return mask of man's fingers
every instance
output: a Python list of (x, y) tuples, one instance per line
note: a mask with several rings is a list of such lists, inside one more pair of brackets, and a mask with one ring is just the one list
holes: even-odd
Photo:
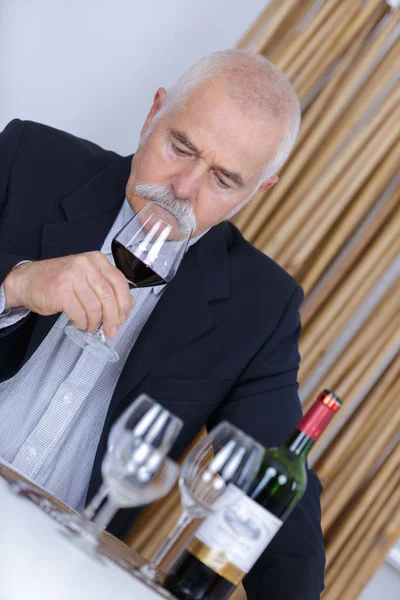
[(63, 311), (72, 322), (75, 326), (81, 329), (86, 330), (88, 325), (87, 320), (86, 312), (79, 300), (73, 292), (72, 292), (65, 296), (63, 306)]
[(123, 317), (127, 318), (134, 303), (132, 305), (132, 297), (130, 294), (129, 284), (123, 274), (116, 268), (110, 264), (103, 266), (102, 271), (104, 275), (113, 287), (115, 296), (117, 300), (120, 319)]
[(88, 276), (88, 283), (97, 296), (102, 306), (102, 311), (103, 329), (106, 336), (110, 338), (115, 338), (118, 333), (118, 328), (120, 324), (120, 318), (117, 300), (115, 296), (113, 287), (104, 277), (99, 274), (98, 276)]
[(89, 285), (87, 281), (80, 280), (75, 283), (74, 288), (75, 294), (86, 313), (87, 329), (89, 332), (93, 332), (98, 328), (102, 321), (103, 317), (102, 304), (97, 295)]

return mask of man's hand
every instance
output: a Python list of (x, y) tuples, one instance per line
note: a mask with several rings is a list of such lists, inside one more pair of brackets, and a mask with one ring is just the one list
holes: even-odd
[(101, 252), (96, 251), (41, 261), (21, 264), (12, 270), (4, 280), (5, 307), (10, 308), (22, 306), (40, 315), (51, 315), (63, 311), (78, 328), (94, 332), (102, 321), (105, 335), (114, 339), (118, 333), (118, 327), (125, 322), (135, 302), (129, 291), (129, 286), (123, 274), (111, 264)]

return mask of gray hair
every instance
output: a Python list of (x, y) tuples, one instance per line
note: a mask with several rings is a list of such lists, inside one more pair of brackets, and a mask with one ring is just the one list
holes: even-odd
[(268, 178), (278, 172), (292, 151), (301, 124), (301, 112), (299, 102), (295, 91), (285, 74), (264, 57), (247, 51), (233, 49), (213, 53), (202, 58), (189, 68), (168, 91), (165, 101), (161, 109), (156, 115), (146, 133), (141, 137), (139, 146), (143, 145), (155, 124), (167, 113), (177, 110), (186, 102), (194, 91), (213, 77), (222, 76), (228, 81), (228, 95), (238, 100), (241, 107), (245, 112), (260, 118), (272, 118), (284, 124), (284, 130), (282, 140), (274, 158), (262, 171), (257, 188)]
[(172, 213), (177, 219), (182, 231), (186, 233), (195, 232), (197, 228), (197, 222), (194, 210), (191, 203), (176, 197), (170, 188), (161, 184), (139, 183), (135, 185), (135, 193), (141, 198), (150, 200), (158, 203)]

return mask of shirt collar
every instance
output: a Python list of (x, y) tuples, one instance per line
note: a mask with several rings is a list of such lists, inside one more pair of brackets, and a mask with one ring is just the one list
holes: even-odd
[[(111, 229), (104, 242), (101, 250), (104, 255), (112, 255), (112, 251), (111, 247), (112, 241), (115, 236), (135, 214), (126, 198), (125, 199)], [(200, 240), (209, 230), (210, 228), (201, 234), (189, 240), (188, 248), (192, 246)], [(161, 285), (152, 287), (154, 294), (159, 294), (165, 287), (165, 285)]]

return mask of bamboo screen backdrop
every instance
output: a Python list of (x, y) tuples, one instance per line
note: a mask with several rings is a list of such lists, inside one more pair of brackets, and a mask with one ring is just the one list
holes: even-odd
[[(289, 271), (304, 288), (306, 297), (302, 312), (300, 388), (305, 410), (321, 387), (330, 388), (344, 398), (344, 406), (313, 453), (310, 462), (323, 483), (322, 510), (327, 559), (325, 600), (354, 600), (400, 536), (400, 388), (398, 347), (400, 326), (399, 293), (396, 264), (400, 248), (400, 170), (399, 10), (392, 10), (385, 0), (273, 0), (238, 46), (266, 56), (287, 74), (301, 100), (303, 120), (296, 147), (280, 173), (280, 183), (242, 210), (233, 220), (247, 239)], [(130, 536), (132, 545), (149, 558), (179, 515), (177, 491), (145, 512)], [(241, 589), (234, 597), (245, 597)]]

